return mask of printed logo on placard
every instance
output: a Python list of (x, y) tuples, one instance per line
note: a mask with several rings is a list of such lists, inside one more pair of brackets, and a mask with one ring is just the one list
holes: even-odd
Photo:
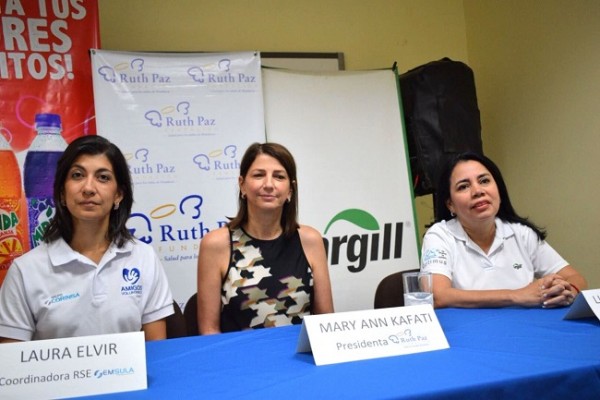
[[(361, 272), (366, 267), (367, 263), (381, 260), (398, 259), (402, 258), (403, 230), (405, 226), (410, 226), (410, 222), (392, 222), (384, 223), (382, 227), (375, 217), (368, 212), (360, 209), (347, 209), (336, 214), (325, 227), (323, 239), (331, 267), (344, 263), (343, 258), (348, 261), (346, 267), (352, 273)], [(342, 236), (326, 236), (333, 225), (342, 221), (348, 223), (366, 232), (362, 233), (347, 234)]]
[(111, 376), (115, 376), (130, 375), (134, 373), (135, 372), (133, 368), (131, 367), (126, 367), (122, 368), (116, 368), (97, 370), (94, 372), (94, 376), (99, 379), (104, 377)]
[(389, 336), (388, 339), (393, 343), (403, 345), (414, 345), (418, 345), (422, 346), (424, 343), (429, 341), (427, 336), (423, 334), (413, 335), (412, 329), (408, 329)]
[[(369, 339), (359, 339), (354, 341), (338, 342), (335, 349), (339, 352), (344, 352), (376, 347), (385, 347), (399, 345), (405, 348), (423, 347), (430, 344), (430, 338), (425, 334), (419, 333), (415, 334), (412, 329), (408, 328), (404, 330), (384, 337), (373, 337)], [(384, 326), (402, 324), (420, 323), (431, 322), (431, 317), (427, 314), (415, 314), (411, 317), (396, 317), (389, 321), (385, 319), (379, 321), (371, 320), (363, 320), (361, 329), (367, 329), (378, 328)]]
[(401, 343), (402, 338), (408, 338), (412, 337), (412, 333), (411, 329), (408, 328), (403, 331), (390, 335), (389, 338), (392, 342), (397, 343)]

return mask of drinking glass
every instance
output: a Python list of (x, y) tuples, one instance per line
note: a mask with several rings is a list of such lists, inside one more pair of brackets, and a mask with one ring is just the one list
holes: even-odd
[(403, 274), (404, 300), (404, 305), (409, 306), (423, 304), (429, 304), (433, 306), (432, 275), (430, 272), (408, 272)]

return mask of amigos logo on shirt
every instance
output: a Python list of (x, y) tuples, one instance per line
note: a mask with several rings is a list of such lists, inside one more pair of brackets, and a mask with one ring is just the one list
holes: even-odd
[(135, 268), (127, 269), (129, 268), (123, 268), (122, 275), (123, 279), (126, 284), (121, 287), (121, 295), (127, 295), (142, 294), (142, 285), (137, 283), (141, 276), (139, 269)]

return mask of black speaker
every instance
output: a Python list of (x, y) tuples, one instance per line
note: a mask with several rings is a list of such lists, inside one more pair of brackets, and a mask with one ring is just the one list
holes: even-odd
[(409, 157), (412, 174), (414, 195), (418, 196), (435, 193), (441, 171), (447, 160), (456, 154), (467, 151), (483, 153), (482, 147), (480, 114), (477, 102), (473, 70), (463, 63), (444, 58), (420, 66), (399, 75), (399, 80), (408, 146)]

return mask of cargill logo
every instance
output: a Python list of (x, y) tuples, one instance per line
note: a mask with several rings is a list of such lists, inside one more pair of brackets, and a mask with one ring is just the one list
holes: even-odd
[[(365, 268), (368, 261), (374, 261), (402, 258), (403, 222), (384, 223), (382, 228), (379, 222), (368, 212), (358, 209), (347, 209), (335, 215), (327, 225), (324, 231), (324, 242), (330, 266), (339, 265), (345, 251), (345, 259), (349, 262), (346, 268), (351, 272), (360, 272)], [(368, 232), (329, 237), (326, 236), (331, 227), (340, 221), (345, 221), (363, 230)]]

